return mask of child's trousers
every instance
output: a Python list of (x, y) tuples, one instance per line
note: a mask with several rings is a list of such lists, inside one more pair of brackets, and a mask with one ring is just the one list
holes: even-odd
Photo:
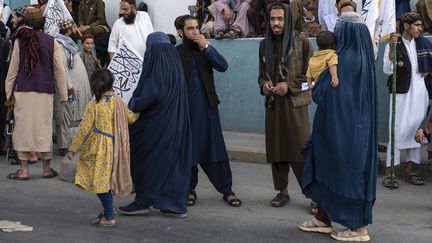
[(97, 195), (101, 202), (104, 209), (104, 218), (108, 220), (110, 220), (114, 219), (113, 201), (113, 197), (111, 191), (110, 191), (106, 193), (101, 193), (97, 194)]

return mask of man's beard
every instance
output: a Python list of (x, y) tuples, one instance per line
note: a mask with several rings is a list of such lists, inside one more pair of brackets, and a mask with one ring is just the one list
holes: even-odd
[(183, 36), (182, 40), (185, 45), (195, 48), (198, 48), (199, 47), (198, 44), (191, 39), (185, 36)]
[(123, 19), (126, 24), (133, 24), (135, 20), (136, 16), (136, 14), (132, 12), (129, 15), (125, 16), (123, 16)]

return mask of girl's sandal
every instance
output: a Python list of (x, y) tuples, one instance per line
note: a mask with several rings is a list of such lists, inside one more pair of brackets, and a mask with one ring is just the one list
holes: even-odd
[(96, 224), (96, 223), (100, 222), (101, 218), (103, 218), (104, 214), (103, 216), (103, 212), (99, 213), (99, 214), (92, 222), (92, 224)]
[(331, 235), (332, 238), (339, 241), (345, 241), (354, 242), (352, 241), (359, 242), (366, 242), (370, 241), (370, 235), (369, 237), (368, 232), (365, 228), (365, 232), (363, 233), (359, 233), (350, 229), (346, 229), (338, 232), (332, 232)]
[[(93, 222), (92, 223), (93, 226), (102, 227), (115, 227), (115, 220), (109, 220), (105, 219), (102, 215), (100, 218), (98, 218)], [(111, 221), (113, 222), (108, 222)]]

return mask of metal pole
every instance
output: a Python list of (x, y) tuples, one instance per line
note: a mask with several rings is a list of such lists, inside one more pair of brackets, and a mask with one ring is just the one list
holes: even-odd
[[(395, 168), (394, 164), (395, 144), (395, 126), (396, 104), (396, 91), (397, 69), (397, 56), (396, 58), (397, 50), (397, 44), (392, 45), (392, 54), (393, 58), (392, 61), (393, 65), (392, 86), (392, 95), (391, 93), (392, 99), (391, 120), (391, 190), (395, 189)], [(392, 34), (392, 38), (398, 35)]]

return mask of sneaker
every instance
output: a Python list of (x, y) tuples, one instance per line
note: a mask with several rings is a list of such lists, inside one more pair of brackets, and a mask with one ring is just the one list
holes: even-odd
[(124, 207), (119, 207), (119, 212), (125, 215), (146, 215), (150, 213), (149, 207), (145, 205), (141, 205), (137, 204), (135, 201)]
[(178, 213), (168, 210), (160, 210), (160, 213), (165, 216), (173, 217), (178, 218), (187, 218), (187, 213)]

